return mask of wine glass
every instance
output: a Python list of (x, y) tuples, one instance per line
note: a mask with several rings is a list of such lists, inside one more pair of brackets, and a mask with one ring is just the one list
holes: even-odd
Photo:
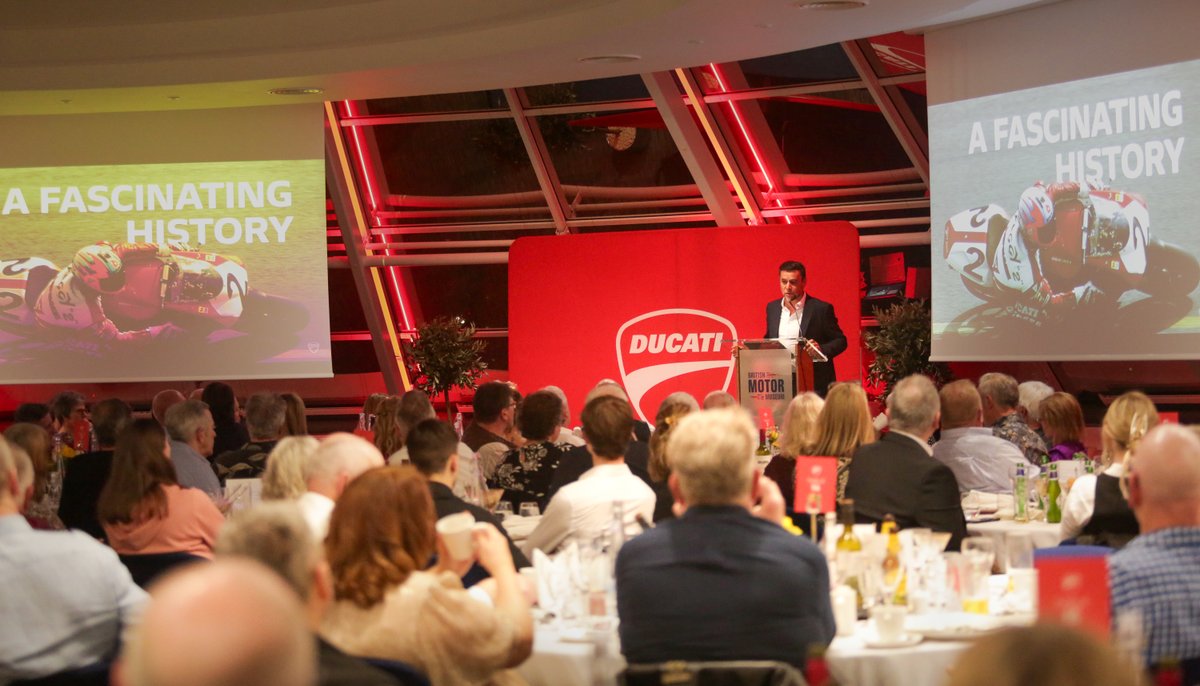
[(992, 539), (985, 537), (970, 537), (963, 540), (962, 545), (962, 555), (966, 560), (969, 568), (967, 590), (963, 602), (963, 609), (968, 612), (983, 614), (988, 614), (988, 579), (991, 573), (995, 557), (995, 546)]
[(520, 516), (525, 517), (536, 517), (540, 515), (540, 510), (538, 504), (535, 502), (524, 502), (520, 504), (519, 511)]
[(513, 507), (511, 502), (505, 500), (501, 500), (496, 505), (494, 512), (501, 521), (513, 515)]
[(981, 508), (981, 504), (977, 495), (969, 491), (961, 497), (961, 506), (966, 520), (970, 522), (978, 518)]

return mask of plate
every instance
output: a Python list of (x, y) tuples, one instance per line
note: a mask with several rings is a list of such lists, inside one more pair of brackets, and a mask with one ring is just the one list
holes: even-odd
[(971, 524), (976, 524), (1000, 521), (1000, 518), (994, 515), (978, 515), (978, 516), (966, 518), (966, 523)]
[(913, 646), (918, 644), (923, 640), (923, 636), (917, 633), (907, 632), (896, 639), (891, 641), (884, 641), (879, 639), (877, 635), (872, 632), (862, 635), (862, 639), (865, 646), (869, 648), (881, 649), (900, 648)]

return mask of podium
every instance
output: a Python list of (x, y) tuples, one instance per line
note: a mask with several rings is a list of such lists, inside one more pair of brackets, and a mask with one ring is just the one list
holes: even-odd
[[(755, 339), (743, 341), (736, 358), (738, 395), (741, 406), (750, 412), (761, 427), (773, 422), (775, 426), (780, 426), (788, 404), (798, 394), (814, 389), (814, 377), (812, 352), (824, 359), (821, 353), (808, 345), (808, 339), (800, 338), (794, 346), (775, 339)], [(764, 416), (769, 416), (772, 421), (764, 421)]]

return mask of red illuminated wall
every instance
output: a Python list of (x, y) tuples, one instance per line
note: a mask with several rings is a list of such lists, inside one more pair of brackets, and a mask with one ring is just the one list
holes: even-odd
[(848, 221), (752, 227), (655, 231), (519, 238), (510, 248), (510, 374), (525, 394), (551, 383), (564, 388), (576, 419), (586, 394), (602, 377), (621, 381), (633, 395), (646, 388), (637, 406), (650, 422), (660, 402), (668, 393), (685, 389), (700, 399), (709, 391), (723, 387), (737, 395), (727, 343), (713, 345), (720, 338), (761, 338), (765, 332), (765, 304), (780, 297), (777, 267), (785, 260), (798, 259), (807, 266), (809, 294), (832, 303), (848, 340), (848, 350), (834, 360), (839, 380), (859, 378), (859, 235)]

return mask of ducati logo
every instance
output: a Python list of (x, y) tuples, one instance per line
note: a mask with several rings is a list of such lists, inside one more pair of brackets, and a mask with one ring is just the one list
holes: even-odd
[(618, 330), (615, 341), (617, 358), (622, 382), (637, 413), (644, 421), (652, 422), (662, 399), (672, 392), (685, 391), (700, 399), (711, 390), (728, 389), (735, 365), (730, 353), (731, 344), (737, 337), (736, 329), (728, 319), (705, 311), (689, 309), (665, 309), (646, 313), (626, 321)]

